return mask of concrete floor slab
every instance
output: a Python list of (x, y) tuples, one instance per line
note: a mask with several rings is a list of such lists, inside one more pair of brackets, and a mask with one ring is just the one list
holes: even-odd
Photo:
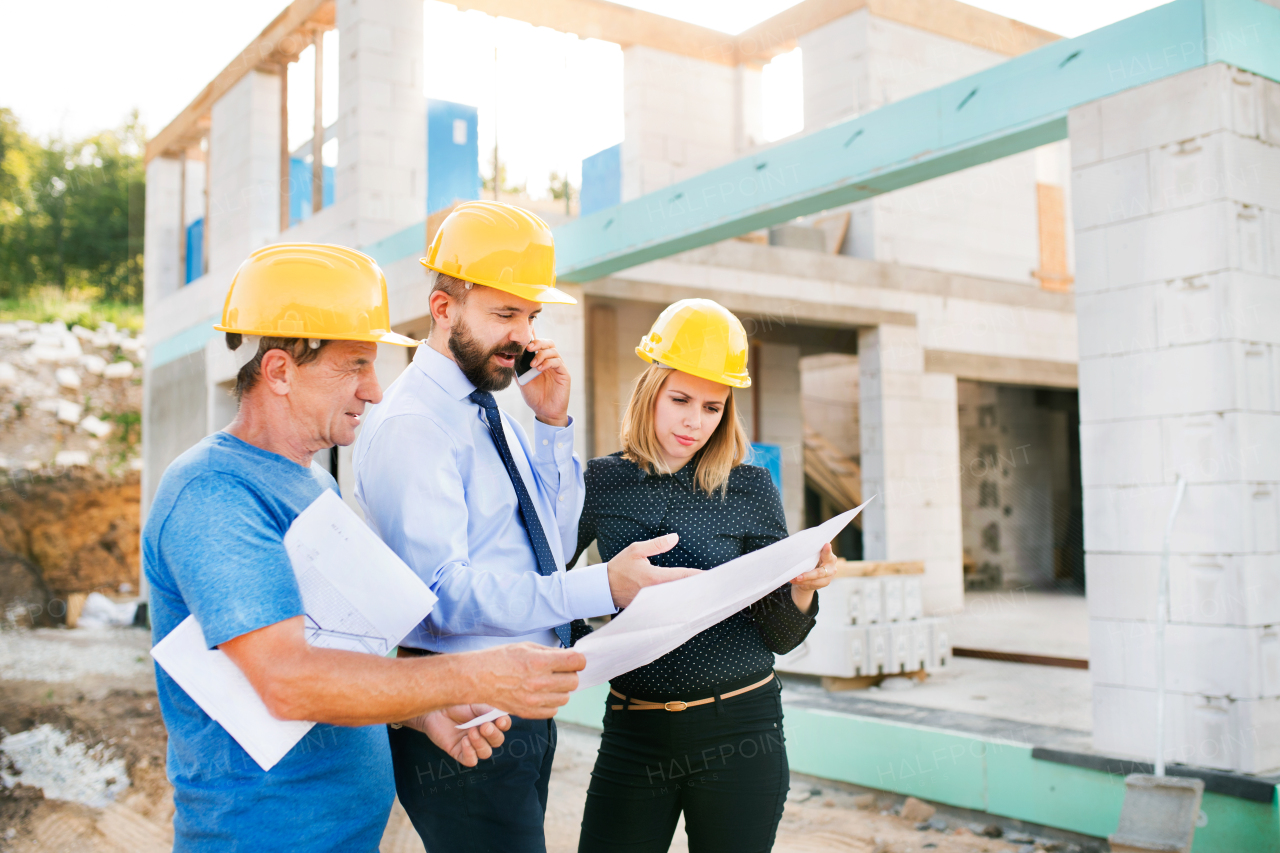
[[(1081, 594), (1046, 592), (1023, 589), (983, 592), (966, 592), (963, 611), (949, 617), (951, 638), (954, 646), (996, 651), (1089, 659), (1089, 622), (1086, 597)], [(1081, 671), (1086, 682), (1088, 674)]]

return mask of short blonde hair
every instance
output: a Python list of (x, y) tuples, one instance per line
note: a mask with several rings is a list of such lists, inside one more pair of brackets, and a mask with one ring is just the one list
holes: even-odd
[[(655, 410), (660, 392), (669, 378), (675, 371), (655, 363), (651, 365), (637, 378), (623, 418), (620, 437), (624, 457), (634, 463), (644, 472), (670, 473), (664, 464), (655, 426)], [(709, 495), (719, 490), (722, 497), (726, 494), (731, 470), (745, 460), (750, 444), (736, 411), (733, 391), (731, 387), (720, 422), (707, 442), (690, 463), (696, 465), (695, 486)]]

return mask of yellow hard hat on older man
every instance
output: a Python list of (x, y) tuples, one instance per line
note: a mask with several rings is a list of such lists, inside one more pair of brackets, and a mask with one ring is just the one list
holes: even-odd
[(659, 316), (650, 331), (641, 341), (635, 351), (642, 359), (715, 382), (738, 388), (750, 387), (751, 381), (747, 368), (749, 342), (744, 327), (735, 315), (713, 300), (700, 298), (681, 300), (667, 307)]
[(373, 259), (359, 251), (336, 245), (305, 243), (284, 243), (266, 246), (251, 253), (237, 271), (225, 300), (222, 322), (214, 327), (218, 331), (249, 336), (364, 341), (414, 347), (420, 342), (391, 330), (385, 275)]
[(461, 203), (442, 223), (421, 263), (427, 268), (465, 281), (490, 287), (539, 303), (577, 304), (575, 298), (556, 288), (554, 237), (547, 223), (531, 212), (502, 202), (481, 200)]

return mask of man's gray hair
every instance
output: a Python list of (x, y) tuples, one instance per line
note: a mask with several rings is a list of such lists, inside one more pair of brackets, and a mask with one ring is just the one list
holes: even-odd
[[(272, 337), (263, 336), (259, 340), (257, 353), (240, 368), (233, 393), (238, 402), (256, 385), (261, 376), (261, 364), (263, 356), (270, 350), (279, 349), (289, 354), (297, 365), (304, 365), (317, 360), (324, 348), (330, 341), (323, 339)], [(226, 333), (226, 342), (229, 350), (236, 351), (244, 343), (242, 335), (237, 333)]]

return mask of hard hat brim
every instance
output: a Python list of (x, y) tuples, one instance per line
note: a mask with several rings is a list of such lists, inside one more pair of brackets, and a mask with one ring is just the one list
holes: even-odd
[(302, 338), (324, 340), (346, 340), (376, 343), (383, 343), (405, 347), (418, 347), (422, 342), (392, 331), (378, 332), (368, 335), (321, 334), (314, 333), (285, 335), (276, 330), (253, 330), (229, 328), (216, 323), (213, 328), (219, 332), (238, 334), (249, 336)]
[(635, 352), (642, 360), (717, 383), (740, 389), (750, 387), (751, 383), (750, 377), (729, 377), (715, 374), (710, 371), (706, 371), (665, 361), (660, 361), (656, 359), (641, 347), (636, 347)]
[(430, 263), (427, 258), (420, 258), (420, 263), (428, 269), (440, 273), (505, 292), (539, 303), (564, 304), (577, 304), (577, 299), (569, 294), (552, 286), (538, 285), (531, 285), (516, 283), (508, 284), (495, 281), (468, 279), (443, 269)]

